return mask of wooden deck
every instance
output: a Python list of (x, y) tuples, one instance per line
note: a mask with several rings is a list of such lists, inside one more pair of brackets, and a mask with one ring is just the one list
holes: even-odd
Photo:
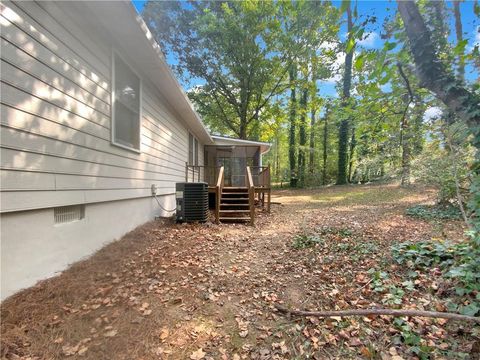
[(270, 175), (270, 167), (251, 167), (247, 166), (245, 170), (245, 185), (235, 186), (225, 185), (225, 170), (223, 166), (217, 168), (202, 166), (196, 166), (186, 165), (186, 182), (198, 182), (203, 181), (209, 183), (208, 191), (215, 194), (215, 214), (216, 222), (249, 222), (253, 226), (255, 222), (255, 212), (257, 207), (261, 207), (270, 213), (271, 196)]

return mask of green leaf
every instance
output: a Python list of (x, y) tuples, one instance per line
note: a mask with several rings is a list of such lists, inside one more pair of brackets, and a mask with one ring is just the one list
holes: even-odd
[(468, 39), (465, 39), (461, 41), (454, 47), (453, 52), (454, 54), (458, 56), (459, 55), (464, 54), (465, 50), (466, 47), (468, 43)]
[(363, 54), (360, 54), (356, 59), (354, 64), (355, 68), (358, 72), (362, 71), (365, 62), (365, 58)]
[(477, 17), (480, 16), (480, 4), (476, 1), (475, 0), (473, 10), (475, 14)]
[(460, 313), (464, 315), (473, 316), (474, 316), (479, 312), (480, 308), (480, 307), (476, 305), (478, 304), (472, 303), (466, 306), (461, 306), (460, 309)]
[(386, 42), (384, 45), (384, 49), (387, 51), (389, 51), (395, 48), (397, 44), (396, 42)]
[(390, 80), (390, 76), (388, 75), (385, 76), (379, 80), (380, 85), (384, 85)]
[(350, 53), (351, 52), (355, 45), (355, 39), (353, 37), (348, 39), (346, 49), (346, 53)]

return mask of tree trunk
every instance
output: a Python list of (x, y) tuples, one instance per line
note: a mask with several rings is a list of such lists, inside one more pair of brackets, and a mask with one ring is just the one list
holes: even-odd
[(352, 126), (351, 131), (351, 137), (350, 144), (349, 157), (348, 176), (348, 182), (351, 182), (352, 180), (353, 161), (353, 157), (355, 150), (356, 143), (355, 132), (355, 128), (356, 127)]
[[(350, 122), (348, 117), (340, 122), (339, 131), (338, 154), (338, 163), (337, 184), (347, 184), (348, 146), (349, 130)], [(349, 104), (351, 86), (352, 70), (352, 63), (354, 50), (353, 48), (348, 52), (346, 52), (343, 82), (343, 102), (342, 104), (343, 108), (347, 108)], [(353, 25), (350, 1), (347, 7), (347, 21), (348, 39), (347, 43), (349, 43), (353, 36)]]
[(309, 151), (309, 173), (313, 175), (315, 168), (315, 131), (316, 117), (315, 119), (316, 113), (316, 109), (312, 108), (311, 113), (310, 126), (310, 130)]
[(323, 157), (322, 178), (322, 185), (326, 185), (327, 160), (328, 154), (327, 149), (328, 143), (327, 145), (328, 135), (328, 122), (329, 110), (329, 106), (327, 103), (325, 110), (324, 121), (323, 142)]
[(444, 0), (430, 0), (429, 2), (433, 8), (434, 14), (434, 18), (433, 23), (434, 27), (434, 31), (432, 35), (434, 36), (434, 42), (437, 46), (439, 51), (446, 53), (448, 50), (448, 35), (449, 31), (447, 30), (447, 26), (445, 22), (445, 5)]
[(409, 128), (408, 119), (408, 114), (410, 106), (414, 100), (413, 92), (411, 88), (409, 79), (403, 69), (401, 63), (396, 63), (400, 74), (405, 83), (406, 87), (408, 93), (404, 95), (405, 103), (405, 108), (403, 112), (400, 124), (400, 146), (402, 150), (402, 166), (401, 185), (405, 186), (410, 184), (410, 159), (411, 155), (410, 150), (410, 144), (411, 132)]
[(275, 156), (275, 178), (278, 180), (280, 176), (279, 175), (281, 174), (280, 167), (280, 132), (281, 131), (277, 130), (276, 139), (276, 144), (275, 151), (276, 149)]
[(305, 185), (305, 173), (306, 157), (305, 150), (307, 141), (306, 128), (307, 107), (308, 93), (308, 89), (304, 89), (300, 101), (300, 107), (301, 113), (299, 133), (299, 151), (298, 162), (299, 182), (302, 187)]
[(414, 58), (417, 74), (420, 81), (420, 86), (428, 89), (434, 93), (448, 108), (466, 121), (469, 126), (474, 132), (475, 145), (479, 148), (480, 140), (478, 134), (478, 129), (480, 122), (480, 97), (464, 88), (446, 69), (436, 55), (435, 48), (432, 42), (430, 33), (421, 15), (415, 2), (397, 0), (398, 8), (403, 21), (410, 44), (411, 51)]
[(315, 168), (315, 139), (316, 107), (316, 103), (315, 103), (317, 95), (316, 73), (317, 73), (316, 61), (312, 61), (312, 81), (313, 85), (310, 102), (312, 105), (311, 111), (310, 126), (309, 152), (309, 173), (313, 175)]
[(246, 119), (240, 119), (240, 125), (239, 138), (242, 139), (246, 140), (247, 138), (247, 134)]
[(402, 119), (400, 133), (400, 137), (402, 153), (402, 166), (401, 181), (401, 185), (404, 186), (410, 185), (410, 147), (408, 123), (408, 115), (405, 113)]
[(292, 179), (296, 177), (295, 173), (296, 171), (296, 86), (295, 82), (296, 78), (296, 66), (292, 64), (291, 68), (289, 70), (289, 74), (291, 87), (290, 100), (290, 116), (289, 143), (289, 161), (290, 171), (291, 185), (294, 186)]
[[(455, 24), (455, 28), (457, 43), (458, 44), (463, 41), (463, 29), (460, 10), (460, 0), (455, 0), (457, 1), (453, 1), (454, 9)], [(465, 78), (465, 62), (463, 50), (462, 53), (458, 55), (457, 76), (460, 81), (464, 82)]]

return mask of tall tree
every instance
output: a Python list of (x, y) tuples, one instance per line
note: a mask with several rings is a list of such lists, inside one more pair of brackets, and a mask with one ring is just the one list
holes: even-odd
[(315, 58), (312, 62), (312, 86), (310, 98), (311, 105), (310, 124), (309, 152), (309, 173), (312, 174), (314, 173), (315, 163), (315, 126), (316, 122), (317, 100), (317, 83), (316, 85), (317, 77), (317, 62)]
[(471, 206), (473, 221), (477, 234), (476, 243), (480, 246), (480, 131), (480, 96), (469, 90), (451, 74), (437, 56), (431, 35), (417, 6), (414, 1), (403, 1), (397, 0), (398, 8), (403, 21), (406, 32), (410, 42), (410, 47), (415, 63), (420, 85), (430, 90), (457, 116), (467, 123), (473, 135), (473, 143), (477, 150), (473, 170), (474, 178), (472, 184), (472, 195)]
[(226, 2), (204, 1), (192, 2), (188, 4), (181, 2), (161, 2), (149, 1), (143, 12), (143, 16), (165, 53), (173, 53), (178, 63), (173, 68), (186, 81), (193, 79), (201, 79), (205, 84), (190, 93), (196, 103), (202, 105), (197, 109), (211, 128), (228, 129), (230, 133), (242, 139), (251, 138), (257, 120), (262, 120), (262, 112), (272, 97), (284, 90), (282, 86), (287, 75), (284, 64), (290, 57), (286, 54), (278, 52), (279, 37), (282, 31), (276, 19), (276, 3), (259, 1), (247, 2)]
[(403, 1), (397, 0), (398, 8), (404, 23), (407, 35), (410, 41), (410, 46), (412, 54), (414, 58), (416, 70), (420, 85), (432, 91), (449, 109), (460, 117), (465, 120), (476, 136), (474, 136), (476, 146), (480, 148), (480, 137), (478, 133), (480, 129), (480, 97), (463, 86), (455, 78), (455, 76), (448, 72), (444, 65), (437, 57), (434, 46), (431, 39), (430, 31), (428, 30), (415, 2), (411, 1)]
[(308, 89), (304, 88), (302, 91), (302, 95), (300, 101), (300, 115), (299, 138), (299, 145), (298, 168), (298, 172), (299, 182), (301, 186), (305, 185), (306, 156), (306, 145), (307, 141), (306, 126), (307, 109), (308, 97)]
[(297, 111), (296, 96), (296, 65), (292, 63), (289, 70), (290, 88), (290, 101), (289, 105), (290, 109), (289, 114), (289, 158), (290, 176), (291, 186), (295, 186), (294, 181), (296, 170), (296, 115)]
[(343, 81), (342, 103), (342, 107), (346, 110), (343, 115), (345, 116), (340, 123), (338, 137), (339, 137), (338, 144), (338, 163), (337, 184), (347, 184), (347, 178), (348, 150), (349, 128), (350, 125), (348, 108), (350, 103), (350, 96), (352, 77), (352, 66), (355, 43), (353, 28), (353, 24), (351, 6), (351, 2), (347, 1), (346, 11), (347, 17), (347, 26), (348, 36), (345, 48), (345, 59)]
[(410, 145), (410, 134), (409, 123), (408, 119), (410, 107), (414, 100), (414, 96), (411, 88), (409, 80), (403, 69), (402, 65), (399, 62), (397, 65), (401, 77), (404, 81), (408, 93), (403, 96), (405, 104), (405, 108), (402, 114), (400, 125), (400, 141), (402, 152), (402, 158), (401, 162), (402, 166), (401, 179), (401, 184), (405, 186), (410, 184), (410, 162), (411, 158)]
[(323, 154), (322, 175), (322, 185), (326, 185), (327, 184), (326, 180), (327, 170), (328, 146), (328, 121), (330, 108), (330, 104), (328, 101), (325, 107), (324, 121), (323, 138)]
[[(460, 0), (453, 1), (454, 9), (455, 25), (455, 29), (457, 44), (458, 45), (462, 44), (463, 40), (463, 28), (460, 10)], [(457, 71), (457, 75), (460, 81), (465, 81), (465, 65), (464, 52), (462, 48), (458, 56)]]

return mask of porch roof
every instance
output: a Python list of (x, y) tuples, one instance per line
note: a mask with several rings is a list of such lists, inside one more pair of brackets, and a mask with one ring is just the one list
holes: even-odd
[(214, 140), (214, 144), (217, 145), (229, 145), (233, 146), (236, 145), (240, 146), (243, 145), (258, 146), (260, 147), (260, 151), (262, 155), (268, 152), (270, 149), (272, 145), (271, 143), (255, 141), (246, 140), (238, 139), (227, 137), (222, 136), (212, 135), (212, 139)]

